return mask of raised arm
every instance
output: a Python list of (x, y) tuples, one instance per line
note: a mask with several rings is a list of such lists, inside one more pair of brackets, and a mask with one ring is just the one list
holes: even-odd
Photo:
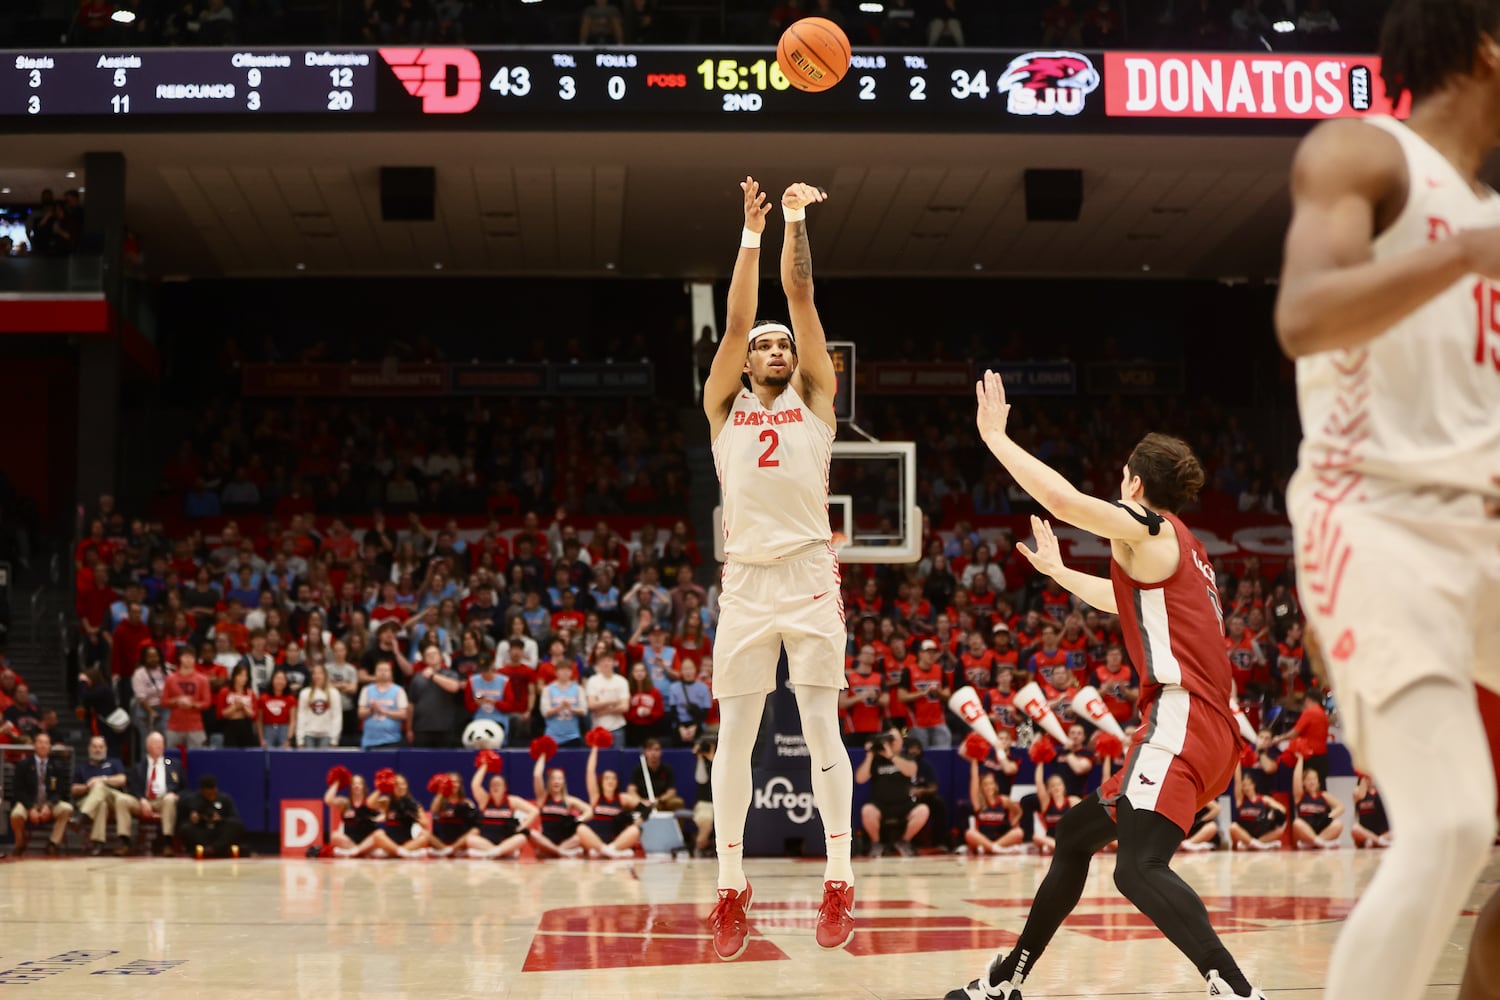
[(1135, 509), (1128, 509), (1077, 491), (1062, 475), (1028, 452), (1007, 435), (1009, 408), (1001, 375), (987, 370), (976, 386), (978, 406), (976, 422), (982, 440), (1022, 489), (1056, 518), (1105, 538), (1132, 544), (1144, 541), (1159, 524)]
[(781, 280), (788, 304), (791, 323), (797, 343), (799, 392), (820, 417), (831, 424), (835, 423), (832, 407), (836, 386), (835, 370), (827, 351), (826, 336), (814, 303), (811, 253), (805, 212), (808, 206), (826, 200), (826, 192), (803, 183), (795, 183), (785, 191), (781, 203), (786, 225), (780, 261)]
[(547, 757), (541, 756), (536, 760), (533, 770), (533, 784), (535, 801), (539, 805), (546, 799), (545, 774)]
[(1299, 803), (1304, 796), (1303, 783), (1304, 760), (1302, 756), (1298, 754), (1294, 768), (1292, 780), (1293, 804)]
[(969, 794), (972, 808), (976, 814), (985, 807), (980, 792), (980, 774), (978, 761), (971, 760), (969, 788)]
[(597, 801), (601, 795), (597, 776), (597, 767), (598, 747), (591, 747), (586, 766), (586, 788), (590, 802)]
[(1373, 242), (1381, 224), (1397, 218), (1411, 179), (1397, 138), (1365, 123), (1335, 120), (1316, 127), (1301, 144), (1292, 169), (1293, 218), (1287, 235), (1275, 317), (1278, 339), (1286, 355), (1295, 358), (1332, 350), (1357, 348), (1375, 338), (1471, 272), (1500, 277), (1500, 228), (1473, 229), (1379, 261), (1373, 258)]
[(764, 230), (767, 210), (766, 197), (754, 179), (747, 176), (741, 184), (744, 207), (744, 227), (728, 295), (725, 326), (703, 390), (703, 405), (711, 426), (711, 436), (716, 436), (727, 417), (731, 403), (741, 386), (740, 380), (748, 351), (748, 334), (754, 322), (757, 309), (760, 260), (760, 240)]
[(487, 807), (489, 798), (486, 787), (487, 769), (482, 767), (475, 770), (470, 783), (470, 790), (478, 809), (482, 810)]
[(1112, 582), (1107, 578), (1090, 575), (1066, 567), (1062, 560), (1059, 544), (1049, 522), (1032, 514), (1031, 521), (1036, 550), (1029, 549), (1023, 544), (1018, 544), (1017, 548), (1039, 572), (1056, 580), (1063, 588), (1076, 595), (1092, 608), (1109, 613), (1119, 613)]

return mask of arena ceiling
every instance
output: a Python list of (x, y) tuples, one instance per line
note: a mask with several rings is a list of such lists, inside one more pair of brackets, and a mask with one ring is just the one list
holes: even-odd
[[(817, 273), (826, 276), (1137, 276), (1256, 280), (1275, 276), (1288, 208), (1285, 179), (1294, 139), (1059, 137), (819, 134), (469, 133), (448, 134), (276, 134), (34, 135), (8, 145), (0, 161), (0, 182), (18, 188), (81, 166), (85, 151), (121, 151), (127, 159), (129, 219), (142, 238), (154, 274), (189, 278), (448, 274), (659, 277), (722, 277), (731, 265), (741, 219), (737, 179), (750, 172), (776, 190), (798, 178), (824, 185), (833, 197), (814, 215), (813, 242)], [(436, 165), (437, 220), (421, 223), (380, 221), (379, 166)], [(1085, 200), (1077, 223), (1027, 222), (1022, 178), (1025, 168), (1082, 168)]]

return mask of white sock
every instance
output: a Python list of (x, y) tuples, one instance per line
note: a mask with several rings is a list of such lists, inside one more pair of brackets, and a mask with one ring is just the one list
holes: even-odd
[(852, 885), (855, 879), (851, 863), (853, 773), (848, 752), (841, 740), (837, 706), (839, 691), (833, 688), (798, 685), (795, 691), (804, 736), (810, 755), (813, 792), (824, 827), (827, 858), (824, 881), (840, 881)]
[(717, 886), (743, 892), (747, 884), (743, 866), (743, 847), (745, 824), (752, 798), (751, 759), (766, 700), (765, 695), (761, 693), (719, 699), (720, 723), (717, 749), (711, 778), (717, 838), (718, 877)]
[(354, 856), (358, 852), (353, 848), (334, 847), (333, 852), (336, 857), (343, 858), (349, 858)]

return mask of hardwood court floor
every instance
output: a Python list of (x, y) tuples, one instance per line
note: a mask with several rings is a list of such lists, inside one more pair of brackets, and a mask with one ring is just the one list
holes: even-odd
[[(0, 996), (14, 997), (280, 998), (601, 998), (808, 997), (859, 1000), (933, 998), (977, 975), (995, 947), (1013, 941), (1045, 862), (1037, 857), (884, 859), (857, 863), (859, 928), (848, 952), (822, 953), (810, 935), (822, 866), (788, 861), (750, 861), (756, 937), (743, 960), (726, 965), (713, 959), (705, 923), (716, 873), (713, 861), (649, 862), (312, 861), (259, 858), (239, 861), (44, 859), (29, 857), (0, 865)], [(1318, 998), (1329, 948), (1352, 901), (1371, 878), (1378, 854), (1335, 852), (1180, 856), (1177, 869), (1204, 895), (1230, 950), (1269, 998)], [(1205, 996), (1197, 975), (1113, 889), (1111, 857), (1097, 863), (1082, 905), (1057, 938), (1026, 986), (1027, 1000), (1053, 997), (1168, 998)], [(1455, 997), (1473, 917), (1462, 917), (1424, 996)], [(1475, 910), (1500, 881), (1499, 852), (1470, 901)]]

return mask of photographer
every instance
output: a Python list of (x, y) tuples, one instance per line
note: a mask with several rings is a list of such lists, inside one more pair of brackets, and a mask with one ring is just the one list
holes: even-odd
[(242, 849), (239, 843), (244, 833), (244, 826), (230, 797), (218, 791), (216, 779), (210, 774), (200, 777), (198, 794), (184, 803), (188, 822), (178, 828), (179, 837), (200, 859), (208, 855), (240, 857)]
[(696, 758), (695, 779), (697, 790), (693, 813), (693, 820), (696, 830), (694, 849), (698, 857), (712, 857), (713, 852), (709, 845), (713, 830), (714, 814), (712, 799), (712, 766), (717, 747), (717, 741), (709, 736), (699, 740), (694, 747), (694, 754)]
[(918, 773), (918, 764), (900, 753), (901, 733), (893, 729), (866, 745), (868, 753), (855, 772), (855, 783), (871, 783), (870, 800), (862, 807), (861, 820), (871, 842), (871, 859), (883, 856), (882, 825), (886, 822), (905, 822), (903, 833), (893, 846), (903, 858), (916, 855), (911, 843), (912, 837), (924, 827), (930, 816), (929, 806), (915, 802), (912, 797), (912, 780)]

